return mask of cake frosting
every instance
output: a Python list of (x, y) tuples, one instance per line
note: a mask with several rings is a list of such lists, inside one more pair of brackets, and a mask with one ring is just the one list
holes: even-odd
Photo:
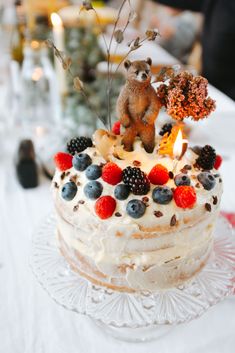
[[(210, 190), (206, 190), (197, 178), (201, 171), (195, 163), (198, 156), (190, 147), (182, 158), (176, 163), (170, 156), (158, 154), (160, 137), (157, 137), (154, 151), (147, 154), (139, 140), (135, 141), (133, 151), (117, 155), (111, 154), (109, 159), (123, 170), (129, 166), (133, 167), (137, 164), (147, 176), (155, 164), (161, 164), (172, 174), (166, 185), (174, 191), (176, 187), (173, 176), (183, 172), (190, 178), (190, 182), (196, 193), (196, 204), (191, 208), (179, 208), (174, 200), (165, 205), (154, 202), (152, 195), (153, 189), (157, 186), (151, 184), (149, 192), (144, 195), (135, 195), (131, 192), (125, 200), (116, 200), (116, 207), (111, 217), (104, 219), (99, 218), (95, 210), (96, 200), (89, 199), (84, 193), (84, 188), (88, 181), (84, 171), (79, 171), (72, 167), (63, 172), (57, 168), (52, 185), (54, 201), (57, 215), (57, 227), (58, 243), (62, 253), (74, 269), (94, 283), (114, 289), (128, 291), (165, 289), (179, 284), (195, 275), (205, 264), (211, 252), (213, 245), (213, 231), (218, 213), (222, 191), (222, 181), (217, 170), (213, 169), (209, 172), (215, 177), (215, 186)], [(146, 206), (144, 216), (137, 218), (131, 217), (126, 211), (128, 202), (133, 199), (141, 200)], [(104, 166), (107, 162), (101, 154), (96, 145), (88, 148), (83, 152), (90, 156), (93, 164)], [(64, 185), (72, 180), (77, 186), (76, 194), (72, 200), (68, 201), (63, 198), (61, 192)], [(115, 186), (105, 182), (101, 177), (97, 179), (102, 185), (102, 196), (109, 195), (115, 199), (114, 191)]]

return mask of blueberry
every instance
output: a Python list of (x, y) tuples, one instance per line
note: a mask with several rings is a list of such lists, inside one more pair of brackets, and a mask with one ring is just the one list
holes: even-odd
[(120, 184), (116, 186), (114, 192), (114, 196), (119, 200), (123, 200), (127, 199), (130, 193), (130, 190), (128, 186), (124, 184)]
[(146, 209), (146, 205), (141, 201), (137, 199), (130, 200), (127, 204), (126, 210), (128, 215), (132, 217), (133, 218), (137, 218), (135, 219), (142, 217), (144, 214)]
[(91, 164), (91, 165), (87, 167), (86, 172), (85, 171), (87, 179), (91, 180), (95, 180), (99, 178), (100, 177), (102, 173), (102, 169), (99, 165)]
[(163, 204), (163, 205), (167, 204), (171, 201), (173, 197), (173, 193), (171, 189), (169, 187), (165, 186), (158, 186), (153, 189), (152, 195), (153, 201), (159, 204)]
[(103, 187), (101, 183), (97, 181), (91, 181), (87, 183), (84, 188), (84, 194), (85, 194), (87, 198), (95, 200), (96, 199), (100, 197), (102, 193), (103, 189)]
[(201, 172), (197, 177), (199, 182), (202, 184), (205, 190), (209, 190), (213, 189), (216, 183), (216, 180), (214, 176), (209, 172)]
[(75, 196), (77, 192), (77, 187), (75, 183), (73, 182), (69, 182), (65, 184), (64, 184), (62, 188), (62, 193), (61, 193), (63, 200), (64, 198), (67, 202), (68, 201), (72, 200)]
[(176, 175), (174, 179), (174, 181), (177, 187), (178, 186), (185, 185), (190, 186), (191, 182), (190, 179), (187, 174), (181, 173), (177, 175)]
[(75, 154), (73, 157), (72, 162), (75, 169), (79, 171), (84, 171), (92, 162), (92, 161), (89, 155), (84, 153), (79, 153), (81, 154)]

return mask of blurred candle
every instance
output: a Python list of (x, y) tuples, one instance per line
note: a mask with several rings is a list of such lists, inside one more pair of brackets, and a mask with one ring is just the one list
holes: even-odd
[[(53, 39), (54, 43), (58, 50), (62, 51), (63, 52), (65, 48), (64, 45), (64, 29), (62, 21), (60, 17), (57, 13), (52, 13), (51, 16), (51, 20), (53, 27)], [(59, 87), (59, 91), (61, 95), (65, 95), (67, 91), (66, 78), (66, 73), (58, 59), (59, 58), (55, 58), (55, 68)]]

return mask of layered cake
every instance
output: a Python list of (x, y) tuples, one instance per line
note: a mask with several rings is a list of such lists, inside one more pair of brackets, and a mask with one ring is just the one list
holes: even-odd
[[(184, 72), (172, 76), (172, 72), (169, 80), (163, 81), (157, 89), (151, 85), (151, 57), (145, 60), (135, 61), (125, 60), (124, 65), (126, 72), (126, 82), (119, 95), (117, 102), (117, 116), (119, 120), (115, 123), (112, 130), (97, 130), (92, 139), (85, 137), (77, 137), (68, 142), (67, 152), (60, 152), (55, 155), (56, 172), (53, 181), (53, 194), (57, 218), (57, 234), (60, 251), (74, 270), (95, 284), (121, 291), (157, 290), (176, 286), (189, 279), (202, 269), (209, 257), (213, 246), (213, 232), (218, 214), (222, 190), (222, 181), (217, 171), (221, 161), (212, 146), (190, 148), (184, 132), (183, 119), (189, 117), (196, 121), (207, 117), (215, 107), (215, 103), (207, 94), (207, 81), (203, 77)], [(175, 122), (156, 129), (156, 119), (162, 105)], [(150, 41), (157, 37), (154, 31), (146, 32)], [(83, 89), (80, 83), (79, 90)]]
[(197, 147), (192, 148), (187, 145), (181, 155), (174, 150), (177, 140), (183, 151), (183, 142), (178, 140), (183, 127), (166, 124), (155, 135), (155, 146), (152, 152), (147, 152), (140, 139), (136, 137), (131, 151), (126, 151), (121, 135), (102, 130), (96, 131), (92, 140), (84, 137), (72, 139), (68, 144), (68, 153), (60, 152), (55, 155), (56, 170), (52, 185), (53, 194), (57, 218), (57, 234), (59, 250), (73, 269), (93, 283), (120, 291), (158, 290), (176, 286), (189, 279), (201, 270), (210, 256), (213, 246), (213, 232), (218, 214), (222, 191), (222, 181), (218, 171), (220, 160), (211, 146)]

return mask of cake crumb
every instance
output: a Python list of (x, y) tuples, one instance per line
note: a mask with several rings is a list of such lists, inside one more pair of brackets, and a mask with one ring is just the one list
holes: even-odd
[(198, 188), (200, 188), (200, 183), (196, 183), (195, 187)]
[(158, 218), (163, 216), (163, 213), (160, 211), (154, 211), (154, 215)]
[(168, 174), (170, 179), (173, 179), (174, 177), (174, 173), (171, 171), (170, 170)]
[(79, 205), (78, 204), (73, 207), (73, 211), (75, 212), (79, 209)]
[(57, 182), (54, 182), (54, 186), (55, 188), (59, 188), (59, 186)]
[(133, 164), (135, 167), (140, 167), (141, 166), (141, 162), (137, 160), (135, 160), (134, 159)]
[(121, 217), (123, 215), (119, 212), (116, 212), (115, 215), (117, 217)]
[(218, 202), (218, 197), (216, 196), (212, 196), (213, 200), (213, 205), (216, 205)]
[(64, 171), (60, 176), (61, 180), (63, 180), (65, 178), (66, 174)]
[(86, 202), (84, 200), (80, 200), (79, 199), (78, 204), (84, 204)]
[(171, 219), (170, 224), (171, 226), (175, 226), (177, 221), (176, 219), (176, 215), (173, 215)]
[(211, 205), (209, 203), (205, 203), (205, 209), (209, 212), (211, 212)]

